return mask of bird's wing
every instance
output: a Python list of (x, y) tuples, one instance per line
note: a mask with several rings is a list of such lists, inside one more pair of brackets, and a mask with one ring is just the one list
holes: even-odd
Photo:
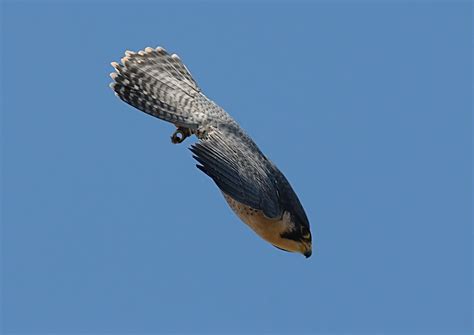
[(258, 149), (251, 139), (247, 137), (237, 125), (221, 125), (213, 127), (201, 141), (193, 145), (190, 149), (193, 153), (195, 158), (201, 165), (196, 166), (210, 177), (211, 177), (220, 189), (235, 200), (255, 209), (262, 210), (265, 215), (270, 218), (279, 218), (282, 214), (282, 210), (279, 204), (277, 187), (270, 171), (268, 162)]

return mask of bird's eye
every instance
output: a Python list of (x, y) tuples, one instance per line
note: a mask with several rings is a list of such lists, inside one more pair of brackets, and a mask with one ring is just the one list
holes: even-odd
[(310, 234), (309, 230), (303, 228), (301, 231), (301, 235), (303, 239), (307, 240), (311, 238), (311, 234)]

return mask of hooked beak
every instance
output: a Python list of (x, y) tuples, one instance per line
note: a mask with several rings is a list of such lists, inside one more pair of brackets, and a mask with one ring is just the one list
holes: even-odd
[(306, 258), (309, 258), (312, 254), (312, 250), (311, 249), (307, 251), (303, 254)]

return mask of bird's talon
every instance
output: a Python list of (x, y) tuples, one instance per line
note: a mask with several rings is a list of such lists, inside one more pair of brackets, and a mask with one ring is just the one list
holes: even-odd
[(187, 129), (179, 128), (178, 127), (171, 137), (171, 140), (173, 144), (176, 144), (181, 143), (189, 136), (189, 132)]

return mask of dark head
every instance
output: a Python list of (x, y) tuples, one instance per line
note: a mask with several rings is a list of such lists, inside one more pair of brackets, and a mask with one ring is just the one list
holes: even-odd
[(309, 221), (303, 208), (297, 196), (285, 176), (274, 166), (273, 166), (277, 181), (278, 193), (280, 203), (283, 209), (284, 209), (282, 219), (283, 224), (279, 234), (280, 238), (280, 244), (284, 246), (282, 249), (303, 254), (306, 258), (310, 257), (312, 253), (312, 239)]
[(280, 240), (277, 246), (281, 249), (292, 252), (298, 252), (302, 254), (307, 258), (311, 256), (312, 252), (312, 238), (308, 223), (303, 221), (299, 221), (297, 217), (286, 211), (283, 216), (283, 220), (285, 229), (280, 234)]

